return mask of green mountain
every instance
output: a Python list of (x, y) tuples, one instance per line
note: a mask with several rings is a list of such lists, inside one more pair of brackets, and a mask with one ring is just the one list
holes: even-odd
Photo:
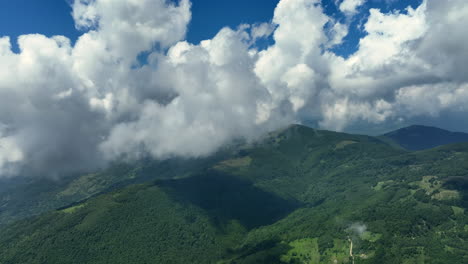
[[(153, 180), (152, 170), (162, 172), (159, 168), (148, 169), (148, 178), (141, 177), (141, 183), (118, 186), (92, 196), (82, 202), (14, 223), (0, 229), (0, 263), (285, 263), (468, 263), (468, 218), (466, 211), (468, 204), (468, 144), (455, 144), (417, 152), (406, 151), (378, 138), (316, 130), (301, 126), (292, 126), (286, 129), (272, 133), (259, 142), (207, 159), (188, 169), (181, 169), (185, 165), (174, 166), (169, 176)], [(128, 175), (116, 169), (115, 174)]]
[(76, 175), (70, 175), (66, 177), (58, 179), (43, 177), (25, 177), (0, 180), (0, 227), (9, 223), (63, 207), (85, 200), (91, 197), (133, 184), (141, 183), (156, 179), (169, 179), (186, 175), (194, 171), (196, 171), (231, 155), (229, 150), (224, 150), (210, 157), (194, 159), (183, 159), (177, 158), (161, 161), (146, 159), (131, 164), (125, 163), (117, 163), (112, 165), (107, 169), (93, 173), (88, 173)]
[(457, 143), (468, 142), (468, 134), (460, 132), (452, 132), (438, 128), (418, 125), (414, 125), (396, 130), (383, 135), (383, 137), (387, 138), (398, 144), (404, 148), (410, 150), (423, 150), (432, 148), (443, 145)]

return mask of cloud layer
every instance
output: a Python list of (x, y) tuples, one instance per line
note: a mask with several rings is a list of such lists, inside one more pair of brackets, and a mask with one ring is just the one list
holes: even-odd
[[(24, 35), (18, 39), (20, 53), (11, 52), (11, 40), (7, 37), (0, 38), (0, 175), (35, 174), (57, 175), (100, 167), (107, 161), (124, 157), (134, 159), (149, 154), (156, 158), (206, 155), (237, 137), (252, 139), (265, 132), (294, 122), (312, 121), (327, 129), (343, 130), (357, 123), (384, 124), (390, 122), (403, 122), (419, 116), (436, 116), (447, 112), (468, 113), (468, 76), (464, 69), (468, 56), (466, 28), (468, 24), (468, 7), (465, 0), (440, 1), (427, 0), (416, 9), (386, 13), (371, 8), (364, 30), (368, 33), (359, 41), (359, 49), (346, 60), (328, 49), (340, 44), (349, 27), (324, 14), (319, 0), (281, 0), (276, 8), (272, 22), (254, 25), (241, 25), (236, 29), (224, 28), (211, 39), (195, 44), (184, 41), (191, 14), (189, 1), (171, 2), (163, 0), (116, 0), (111, 2), (104, 0), (76, 0), (73, 5), (73, 16), (77, 27), (85, 31), (73, 46), (67, 38), (60, 36), (49, 38), (42, 35)], [(353, 14), (364, 1), (343, 1), (339, 7), (343, 12)], [(275, 42), (261, 51), (255, 47), (256, 40), (271, 36)]]

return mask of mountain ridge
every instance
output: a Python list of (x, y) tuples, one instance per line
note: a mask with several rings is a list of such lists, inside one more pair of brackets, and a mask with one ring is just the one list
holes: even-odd
[(269, 136), (261, 141), (193, 168), (186, 174), (164, 179), (148, 178), (146, 183), (129, 185), (90, 198), (82, 202), (15, 223), (0, 230), (3, 234), (0, 238), (0, 263), (153, 263), (345, 263), (351, 263), (350, 244), (352, 240), (355, 263), (418, 263), (422, 259), (432, 263), (462, 263), (468, 259), (468, 218), (466, 214), (468, 199), (465, 177), (468, 173), (468, 143), (441, 146), (437, 148), (414, 152), (395, 147), (375, 137), (317, 130), (302, 126), (293, 126)]
[[(310, 139), (318, 140), (319, 137), (322, 145), (333, 144), (327, 140), (340, 137), (343, 139), (339, 148), (345, 147), (347, 144), (364, 139), (382, 143), (401, 151), (407, 149), (397, 141), (388, 136), (381, 136), (377, 137), (314, 129), (300, 124), (292, 124), (285, 127), (269, 133), (252, 143), (245, 145), (235, 145), (220, 151), (211, 156), (197, 159), (172, 159), (165, 161), (144, 160), (126, 164), (115, 164), (108, 168), (98, 172), (60, 179), (51, 180), (46, 178), (42, 179), (32, 178), (33, 179), (4, 180), (5, 183), (12, 182), (10, 188), (1, 185), (0, 192), (0, 226), (13, 221), (55, 209), (64, 207), (89, 198), (103, 192), (140, 182), (141, 183), (154, 178), (170, 178), (206, 167), (208, 163), (239, 153), (245, 152), (246, 148), (263, 144), (277, 144), (278, 139), (285, 139), (296, 134), (299, 138), (302, 130)], [(390, 135), (400, 130), (395, 130), (384, 135)], [(424, 126), (410, 126), (409, 128)], [(296, 147), (301, 147), (299, 143)], [(433, 127), (424, 127), (430, 129)]]
[(420, 125), (412, 125), (407, 127), (402, 128), (386, 133), (381, 136), (389, 139), (406, 149), (413, 151), (428, 149), (443, 145), (457, 143), (468, 142), (468, 133), (460, 132), (454, 132), (439, 128), (435, 127)]

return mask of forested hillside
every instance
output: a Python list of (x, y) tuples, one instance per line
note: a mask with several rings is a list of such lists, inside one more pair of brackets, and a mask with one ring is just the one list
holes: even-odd
[(127, 186), (133, 184), (142, 183), (156, 179), (168, 179), (176, 177), (181, 177), (205, 167), (226, 157), (231, 155), (230, 150), (222, 150), (214, 155), (204, 158), (196, 158), (192, 159), (176, 158), (160, 161), (149, 159), (144, 159), (133, 163), (121, 162), (111, 164), (108, 168), (97, 172), (71, 175), (61, 178), (40, 177), (40, 176), (6, 179), (1, 182), (3, 188), (0, 188), (0, 226), (8, 224), (18, 220), (26, 218), (63, 207), (68, 206), (73, 203), (82, 201), (94, 196)]
[(116, 188), (78, 203), (42, 215), (17, 222), (0, 230), (0, 263), (282, 263), (468, 263), (468, 218), (466, 211), (468, 204), (468, 144), (455, 144), (417, 152), (407, 151), (382, 141), (378, 138), (316, 130), (301, 126), (292, 126), (286, 129), (273, 133), (259, 142), (242, 147), (228, 155), (211, 160), (171, 177), (163, 178)]

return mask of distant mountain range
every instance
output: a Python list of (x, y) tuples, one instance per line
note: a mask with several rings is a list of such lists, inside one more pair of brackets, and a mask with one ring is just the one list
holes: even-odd
[[(418, 126), (398, 130), (379, 137), (345, 134), (294, 125), (271, 133), (258, 142), (226, 148), (212, 156), (200, 159), (176, 159), (164, 161), (143, 160), (133, 164), (116, 164), (105, 171), (64, 179), (60, 182), (31, 180), (0, 192), (0, 238), (0, 263), (238, 263), (435, 263), (468, 263), (468, 142), (439, 146), (443, 143), (454, 143), (452, 133), (434, 128)], [(436, 133), (447, 138), (434, 140)], [(439, 147), (420, 151), (410, 151), (430, 147)]]
[(392, 140), (404, 148), (410, 150), (421, 150), (428, 149), (443, 145), (464, 142), (468, 142), (468, 133), (457, 132), (453, 132), (438, 128), (418, 125), (415, 125), (403, 128), (397, 130), (383, 135), (383, 136)]

